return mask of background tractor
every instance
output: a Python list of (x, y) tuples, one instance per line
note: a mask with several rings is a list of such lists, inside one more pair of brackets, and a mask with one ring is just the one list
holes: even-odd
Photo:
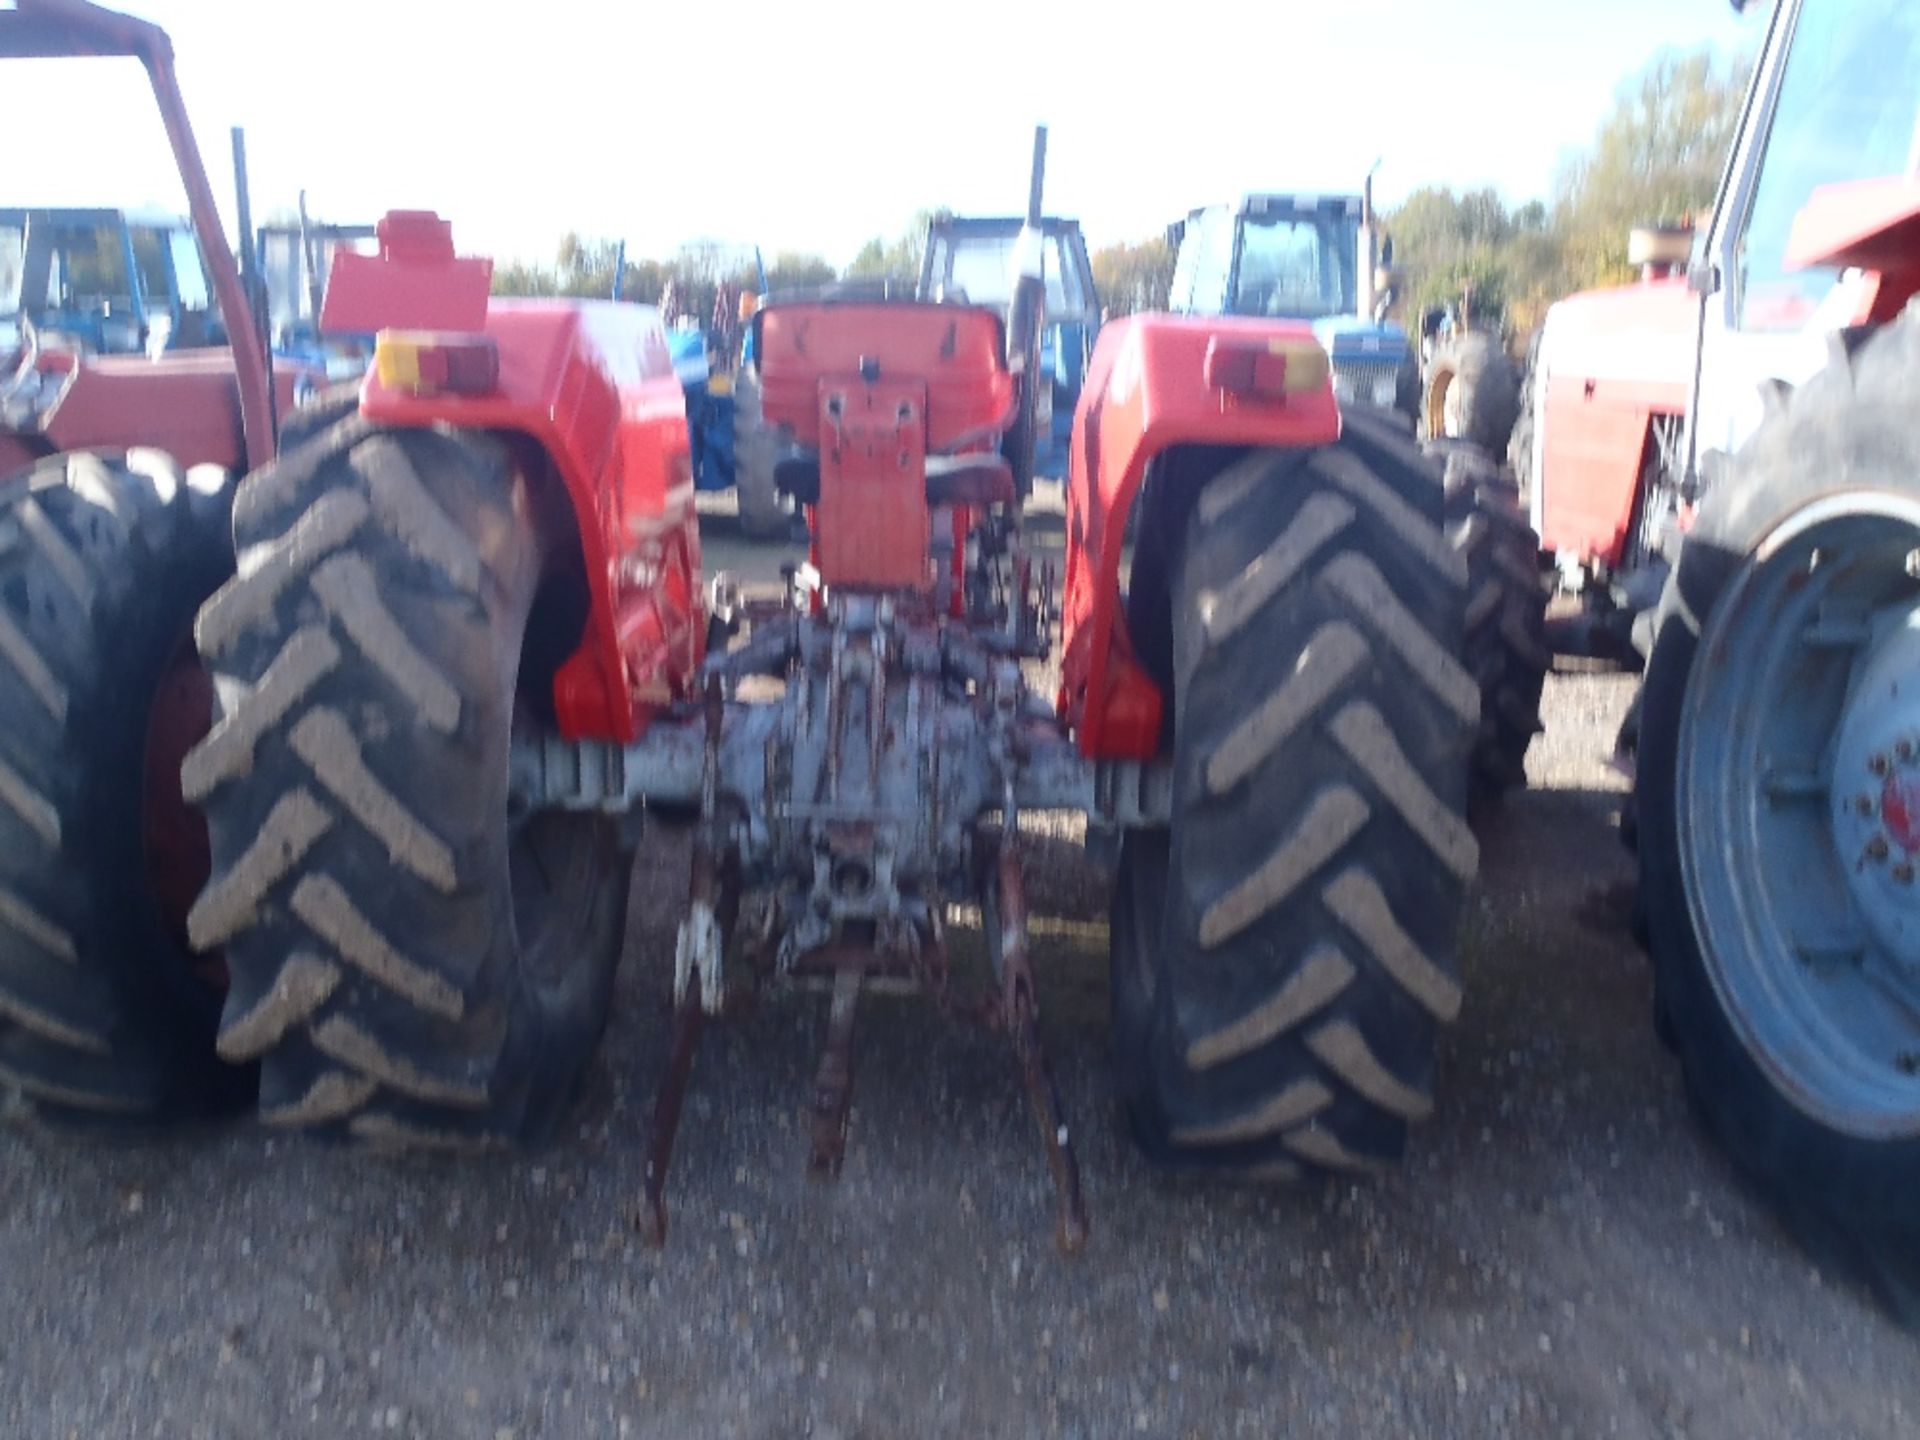
[[(1103, 315), (1084, 238), (1077, 220), (1043, 217), (1040, 226), (1045, 303), (1039, 364), (1048, 382), (1036, 388), (1035, 476), (1062, 480), (1067, 472), (1072, 422)], [(929, 220), (917, 293), (921, 301), (947, 299), (1006, 309), (1017, 274), (1015, 249), (1025, 223), (1021, 217), (951, 217)]]
[(1655, 969), (1657, 1016), (1706, 1124), (1800, 1235), (1828, 1262), (1865, 1275), (1909, 1322), (1920, 1316), (1920, 990), (1920, 911), (1916, 910), (1920, 658), (1912, 639), (1920, 612), (1919, 323), (1909, 304), (1920, 283), (1920, 18), (1897, 0), (1783, 0), (1775, 6), (1712, 217), (1684, 275), (1572, 299), (1550, 311), (1532, 382), (1531, 489), (1535, 519), (1562, 567), (1598, 591), (1586, 640), (1622, 654), (1636, 619), (1650, 658), (1628, 744), (1637, 739), (1635, 799), (1643, 926)]
[[(1391, 412), (1412, 430), (1422, 417), (1421, 360), (1399, 324), (1387, 320), (1392, 243), (1377, 235), (1368, 191), (1355, 196), (1254, 195), (1238, 203), (1197, 209), (1168, 232), (1177, 247), (1170, 303), (1174, 311), (1201, 314), (1285, 316), (1309, 321), (1330, 356), (1335, 393), (1350, 407)], [(1456, 435), (1439, 428), (1430, 439), (1430, 454), (1446, 469), (1446, 536), (1468, 568), (1470, 599), (1463, 652), (1484, 698), (1472, 760), (1472, 793), (1477, 807), (1489, 806), (1525, 778), (1524, 755), (1541, 727), (1538, 708), (1550, 656), (1544, 644), (1544, 595), (1537, 573), (1537, 545), (1512, 479), (1472, 435)]]
[(1234, 203), (1199, 208), (1168, 228), (1168, 237), (1176, 252), (1168, 307), (1176, 313), (1281, 317), (1308, 321), (1332, 357), (1334, 382), (1339, 398), (1395, 410), (1416, 419), (1420, 403), (1419, 359), (1401, 325), (1384, 318), (1392, 264), (1392, 242), (1379, 236), (1370, 201), (1371, 179), (1364, 193), (1351, 195), (1251, 194)]
[(225, 344), (225, 335), (190, 221), (174, 214), (104, 209), (0, 208), (0, 363), (17, 359), (27, 331), (97, 354), (141, 354)]

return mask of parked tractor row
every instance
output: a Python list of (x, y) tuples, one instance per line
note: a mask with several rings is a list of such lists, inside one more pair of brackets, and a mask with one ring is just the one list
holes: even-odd
[[(1262, 1179), (1373, 1171), (1434, 1108), (1434, 1039), (1464, 1003), (1454, 933), (1479, 854), (1468, 812), (1522, 781), (1546, 662), (1539, 549), (1514, 478), (1466, 438), (1415, 440), (1404, 334), (1378, 322), (1369, 204), (1271, 195), (1188, 219), (1174, 308), (1067, 334), (1071, 232), (1044, 220), (1038, 159), (1022, 222), (936, 236), (916, 299), (772, 298), (751, 315), (739, 377), (775, 488), (804, 524), (810, 560), (778, 599), (745, 601), (702, 573), (686, 397), (659, 312), (609, 301), (502, 301), (436, 215), (389, 213), (371, 254), (337, 250), (318, 329), (378, 336), (364, 383), (293, 406), (294, 365), (269, 361), (255, 324), (227, 324), (227, 349), (123, 356), (27, 344), (0, 400), (0, 1076), (54, 1121), (140, 1123), (254, 1107), (266, 1122), (400, 1148), (538, 1144), (565, 1115), (605, 1025), (637, 838), (654, 825), (691, 835), (641, 1218), (663, 1238), (671, 1150), (701, 1031), (753, 987), (825, 991), (827, 1035), (812, 1098), (811, 1166), (831, 1176), (843, 1155), (862, 995), (907, 989), (1002, 1032), (1033, 1102), (1067, 1249), (1087, 1235), (1071, 1133), (1046, 1066), (1028, 943), (1026, 814), (1076, 811), (1112, 869), (1113, 1053), (1135, 1137), (1159, 1165)], [(1566, 554), (1564, 460), (1636, 436), (1637, 523), (1672, 552), (1640, 714), (1635, 809), (1661, 1019), (1712, 1127), (1803, 1231), (1913, 1307), (1920, 1082), (1914, 903), (1920, 525), (1914, 459), (1916, 21), (1891, 0), (1780, 0), (1716, 216), (1685, 286), (1652, 292), (1696, 318), (1687, 403), (1614, 405), (1614, 384), (1563, 349), (1579, 307), (1556, 313), (1534, 372), (1533, 521)], [(20, 0), (0, 14), (0, 56), (129, 54), (144, 62), (173, 144), (216, 313), (251, 317), (158, 28), (75, 0)], [(1065, 435), (1066, 552), (1060, 583), (1029, 545), (1021, 502), (1055, 434)], [(1759, 433), (1732, 397), (1740, 376), (1773, 381)], [(971, 277), (968, 244), (1005, 250), (1004, 292)], [(985, 961), (950, 940), (977, 911)], [(1036, 692), (1027, 662), (1053, 657), (1058, 690)], [(1826, 369), (1786, 363), (1824, 345), (1840, 323)]]

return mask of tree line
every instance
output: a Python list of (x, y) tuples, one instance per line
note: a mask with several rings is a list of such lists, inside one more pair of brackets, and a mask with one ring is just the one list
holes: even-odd
[[(1626, 280), (1627, 233), (1635, 224), (1689, 220), (1710, 205), (1737, 119), (1752, 59), (1707, 50), (1662, 53), (1621, 85), (1591, 144), (1561, 167), (1551, 198), (1509, 206), (1491, 189), (1419, 188), (1381, 217), (1396, 249), (1396, 306), (1402, 320), (1469, 297), (1475, 317), (1521, 331), (1532, 328), (1552, 300), (1576, 290)], [(629, 258), (621, 269), (619, 242), (566, 235), (552, 265), (509, 264), (495, 269), (494, 291), (504, 295), (613, 295), (616, 268), (621, 270), (619, 298), (658, 305), (706, 323), (742, 293), (820, 287), (839, 279), (889, 280), (909, 289), (917, 279), (927, 223), (952, 211), (921, 210), (901, 234), (870, 238), (841, 274), (819, 254), (783, 251), (758, 264), (752, 253), (710, 241), (693, 241), (665, 259)], [(1102, 246), (1089, 257), (1104, 306), (1113, 316), (1165, 306), (1173, 255), (1162, 236)]]

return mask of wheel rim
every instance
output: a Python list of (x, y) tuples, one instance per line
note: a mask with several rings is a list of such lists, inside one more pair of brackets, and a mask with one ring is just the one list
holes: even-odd
[(1896, 495), (1855, 493), (1816, 500), (1774, 529), (1718, 601), (1696, 653), (1682, 711), (1677, 779), (1680, 867), (1704, 968), (1737, 1035), (1780, 1092), (1823, 1125), (1873, 1140), (1920, 1134), (1920, 737), (1920, 505)]
[[(192, 954), (187, 935), (187, 915), (211, 874), (211, 848), (206, 818), (182, 796), (181, 769), (185, 756), (211, 729), (214, 699), (213, 679), (202, 663), (189, 632), (176, 643), (161, 674), (148, 712), (144, 748), (141, 806), (142, 844), (147, 884), (168, 933), (174, 936), (183, 955)], [(217, 953), (196, 957), (192, 972), (212, 989), (224, 993), (228, 981), (224, 958)]]

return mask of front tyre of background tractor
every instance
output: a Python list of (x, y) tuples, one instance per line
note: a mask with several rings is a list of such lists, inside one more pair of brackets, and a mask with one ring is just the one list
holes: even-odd
[(777, 437), (764, 421), (758, 380), (744, 371), (734, 381), (733, 410), (736, 501), (741, 531), (747, 539), (762, 542), (784, 542), (793, 538), (794, 516), (776, 483)]
[(217, 957), (198, 963), (186, 942), (186, 912), (206, 873), (206, 832), (178, 792), (179, 758), (207, 729), (212, 693), (192, 645), (193, 614), (233, 569), (228, 527), (232, 480), (214, 466), (186, 473), (157, 450), (56, 455), (0, 482), (0, 1088), (17, 1088), (53, 1119), (135, 1124), (203, 1116), (235, 1108), (251, 1097), (251, 1075), (218, 1062), (213, 1045), (223, 982)]
[(1468, 755), (1477, 729), (1478, 687), (1457, 659), (1467, 568), (1442, 534), (1440, 480), (1394, 420), (1354, 410), (1339, 443), (1313, 452), (1255, 451), (1184, 494), (1177, 464), (1162, 467), (1142, 519), (1128, 612), (1145, 663), (1170, 675), (1175, 800), (1171, 830), (1126, 837), (1113, 910), (1114, 1037), (1120, 1084), (1138, 1140), (1158, 1164), (1261, 1178), (1369, 1170), (1400, 1155), (1408, 1126), (1430, 1112), (1436, 1034), (1462, 1003), (1453, 945), (1464, 889), (1477, 868), (1477, 845), (1464, 817)]
[(1838, 345), (1835, 360), (1769, 418), (1703, 500), (1667, 589), (1643, 691), (1637, 779), (1642, 896), (1659, 1003), (1697, 1112), (1737, 1163), (1822, 1261), (1866, 1278), (1906, 1324), (1920, 1324), (1920, 895), (1920, 498), (1913, 396), (1920, 381), (1920, 317), (1909, 316), (1856, 347)]
[(1453, 439), (1470, 441), (1494, 456), (1505, 454), (1520, 408), (1520, 381), (1497, 337), (1475, 330), (1449, 339), (1434, 355), (1426, 369), (1420, 432), (1423, 439)]
[(194, 943), (225, 948), (232, 979), (218, 1040), (223, 1056), (261, 1062), (260, 1111), (269, 1123), (344, 1131), (377, 1144), (462, 1147), (543, 1140), (566, 1109), (603, 1027), (627, 903), (627, 862), (613, 822), (589, 815), (509, 815), (508, 742), (514, 719), (547, 720), (552, 674), (579, 632), (578, 553), (561, 492), (490, 436), (434, 430), (381, 431), (350, 415), (248, 479), (234, 505), (239, 574), (202, 608), (196, 633), (219, 690), (218, 720), (183, 768), (183, 788), (207, 813), (213, 848), (213, 877), (189, 917)]

